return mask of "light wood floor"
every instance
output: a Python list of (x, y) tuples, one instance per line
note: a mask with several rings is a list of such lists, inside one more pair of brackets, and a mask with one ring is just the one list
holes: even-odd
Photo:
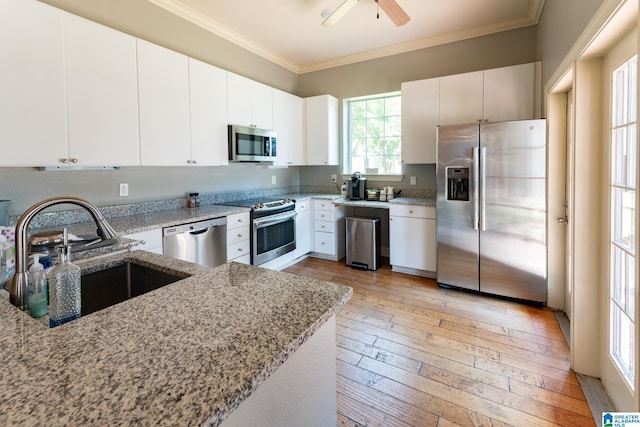
[(440, 289), (433, 280), (392, 272), (387, 264), (375, 272), (354, 270), (340, 263), (310, 258), (284, 270), (293, 273), (348, 285), (354, 289), (353, 297), (337, 316), (337, 425), (342, 426), (537, 426), (542, 425), (595, 426), (588, 406), (574, 373), (569, 368), (569, 350), (551, 310), (532, 307), (514, 302), (457, 291)]

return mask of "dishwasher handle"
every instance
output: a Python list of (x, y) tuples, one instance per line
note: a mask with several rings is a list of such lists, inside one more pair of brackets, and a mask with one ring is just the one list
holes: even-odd
[(206, 232), (209, 228), (222, 226), (227, 224), (227, 217), (221, 217), (208, 220), (189, 223), (179, 225), (170, 227), (163, 228), (163, 237), (169, 236), (171, 235), (189, 232), (190, 234), (195, 235), (200, 234)]

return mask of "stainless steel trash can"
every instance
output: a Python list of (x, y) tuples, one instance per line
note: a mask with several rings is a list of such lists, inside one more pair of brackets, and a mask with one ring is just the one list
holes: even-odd
[(380, 218), (362, 217), (346, 217), (346, 265), (356, 268), (367, 270), (377, 270), (380, 265)]

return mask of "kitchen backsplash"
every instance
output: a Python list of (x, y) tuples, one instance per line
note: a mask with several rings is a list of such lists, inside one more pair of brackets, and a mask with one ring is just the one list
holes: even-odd
[[(339, 194), (337, 187), (333, 186), (294, 186), (252, 191), (200, 194), (201, 205), (212, 205), (234, 200), (264, 197), (276, 197), (299, 193), (308, 194)], [(161, 211), (185, 208), (188, 206), (186, 197), (178, 198), (137, 203), (100, 206), (100, 210), (105, 218), (111, 218), (135, 215), (142, 215)], [(65, 211), (45, 212), (35, 216), (29, 226), (35, 229), (46, 228), (75, 223), (91, 221), (91, 216), (83, 209), (74, 209)], [(422, 198), (435, 198), (436, 194), (434, 190), (418, 188), (404, 188), (401, 193), (401, 197)], [(14, 225), (18, 222), (19, 216), (9, 216), (9, 224)]]

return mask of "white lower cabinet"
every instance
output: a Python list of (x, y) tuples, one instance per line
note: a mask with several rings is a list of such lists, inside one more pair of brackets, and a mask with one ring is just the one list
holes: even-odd
[(163, 253), (163, 242), (162, 229), (156, 229), (133, 233), (121, 236), (133, 240), (138, 240), (140, 244), (131, 247), (131, 251), (140, 250), (144, 250), (162, 255)]
[(227, 216), (227, 260), (228, 262), (232, 261), (240, 263), (249, 264), (251, 263), (250, 242), (251, 233), (250, 226), (250, 212), (242, 212), (244, 213), (235, 214)]
[(306, 255), (311, 251), (312, 233), (311, 200), (307, 198), (306, 200), (296, 201), (296, 214), (297, 212), (295, 227), (296, 248), (293, 252), (294, 259)]
[(436, 207), (409, 205), (395, 205), (390, 205), (389, 230), (390, 252), (390, 262), (392, 270), (429, 277), (435, 277), (437, 262), (436, 221)]
[(345, 218), (347, 211), (347, 207), (341, 206), (334, 206), (333, 202), (329, 200), (313, 200), (313, 227), (314, 231), (313, 236), (313, 249), (312, 256), (337, 261), (341, 259), (345, 256)]

